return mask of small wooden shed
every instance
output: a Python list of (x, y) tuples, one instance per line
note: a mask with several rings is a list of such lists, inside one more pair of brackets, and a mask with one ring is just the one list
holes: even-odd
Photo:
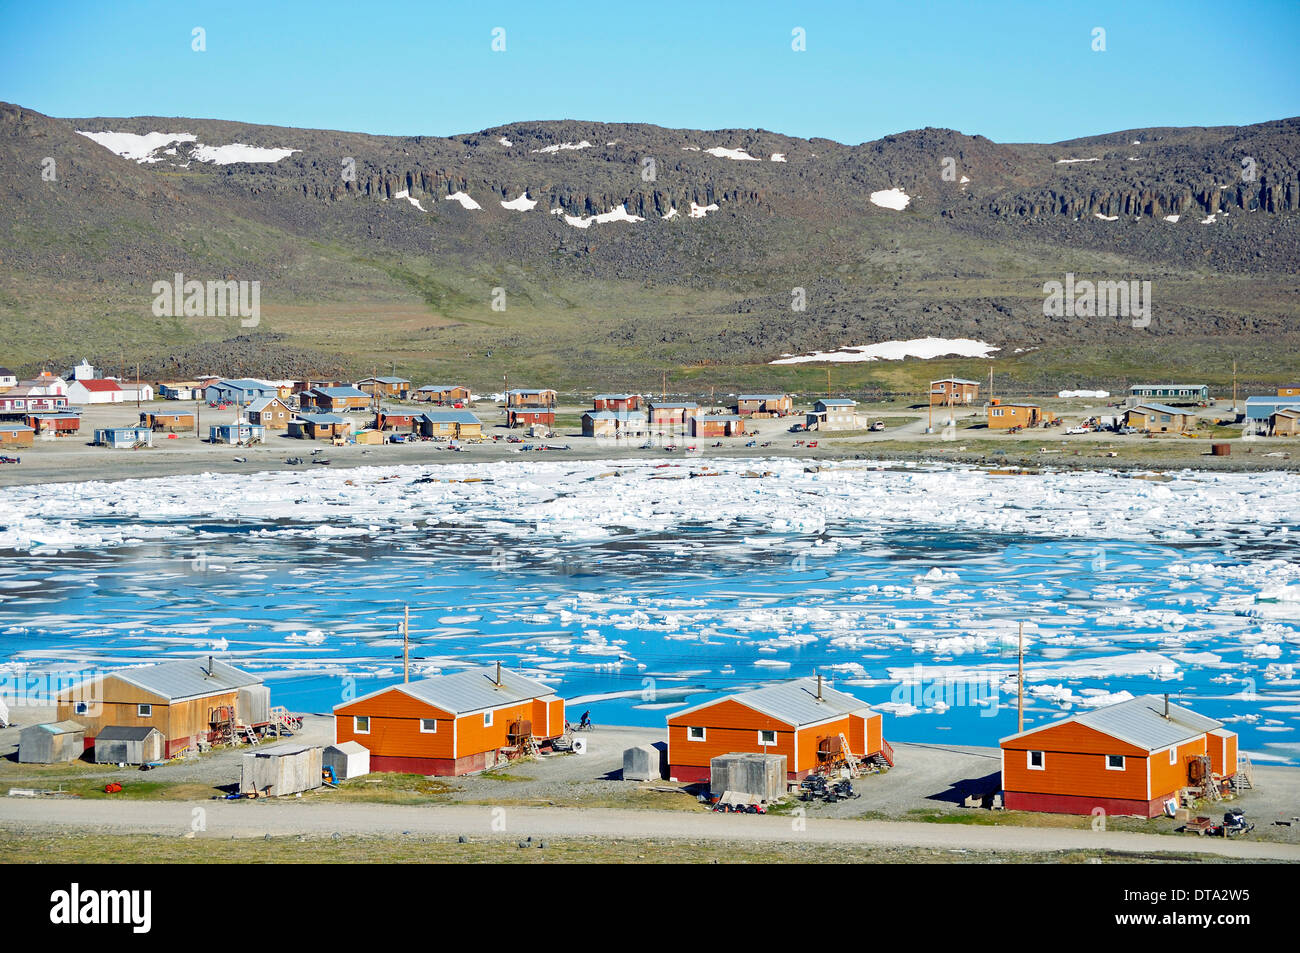
[(336, 779), (341, 781), (370, 774), (370, 750), (356, 741), (346, 741), (325, 747), (323, 754), (323, 767), (333, 767)]
[(94, 739), (94, 759), (96, 763), (111, 763), (144, 764), (162, 761), (165, 757), (166, 739), (162, 732), (151, 726), (114, 726), (104, 727)]
[(285, 796), (320, 787), (322, 783), (322, 747), (287, 742), (249, 751), (243, 755), (240, 789), (240, 794), (262, 796)]
[(47, 764), (76, 761), (81, 757), (85, 749), (85, 727), (77, 722), (69, 720), (33, 725), (21, 730), (19, 741), (19, 762), (24, 763), (38, 763)]

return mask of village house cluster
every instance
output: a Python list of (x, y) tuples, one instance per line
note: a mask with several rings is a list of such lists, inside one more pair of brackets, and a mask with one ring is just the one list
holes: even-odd
[[(333, 706), (333, 745), (281, 741), (300, 733), (304, 718), (272, 704), (270, 688), (261, 677), (208, 655), (102, 672), (58, 693), (56, 721), (26, 726), (19, 736), (19, 762), (48, 764), (86, 759), (104, 763), (156, 766), (222, 746), (246, 746), (238, 790), (246, 796), (285, 796), (376, 771), (451, 777), (482, 772), (522, 758), (584, 750), (586, 724), (569, 721), (565, 699), (547, 682), (507, 668), (498, 662), (411, 681), (405, 660), (401, 681)], [(1147, 694), (1064, 717), (1002, 738), (1000, 781), (979, 806), (1048, 813), (1174, 816), (1203, 800), (1220, 801), (1254, 785), (1253, 768), (1225, 724), (1159, 697)], [(667, 715), (662, 742), (624, 751), (624, 780), (662, 780), (695, 786), (738, 805), (760, 803), (889, 770), (899, 761), (879, 711), (818, 674), (715, 697)]]
[[(353, 381), (323, 379), (279, 380), (211, 376), (149, 383), (104, 376), (85, 360), (61, 377), (46, 371), (24, 381), (0, 366), (0, 451), (80, 434), (86, 407), (137, 404), (138, 418), (135, 423), (93, 427), (92, 443), (110, 449), (144, 448), (188, 433), (214, 444), (249, 446), (277, 435), (335, 445), (370, 445), (425, 440), (458, 443), (500, 438), (474, 409), (479, 399), (464, 384), (429, 384), (416, 387), (403, 376), (373, 376)], [(853, 398), (825, 396), (814, 400), (805, 412), (796, 410), (794, 395), (783, 393), (742, 393), (719, 405), (629, 393), (599, 393), (580, 417), (582, 437), (637, 440), (651, 437), (720, 440), (754, 436), (756, 420), (794, 417), (790, 431), (836, 433), (884, 429), (883, 422), (871, 423)], [(1207, 384), (1134, 384), (1114, 413), (1090, 418), (1066, 433), (1102, 430), (1123, 434), (1198, 436), (1215, 401)], [(1241, 427), (1243, 436), (1300, 437), (1300, 385), (1283, 385), (1274, 394), (1247, 396), (1243, 409), (1216, 423)], [(495, 420), (534, 437), (554, 437), (560, 395), (551, 388), (513, 388), (494, 398), (503, 405)], [(955, 426), (955, 410), (979, 407), (981, 382), (949, 376), (929, 383), (927, 434)], [(983, 422), (989, 431), (1009, 432), (1061, 425), (1062, 418), (1039, 404), (989, 395), (983, 401)]]

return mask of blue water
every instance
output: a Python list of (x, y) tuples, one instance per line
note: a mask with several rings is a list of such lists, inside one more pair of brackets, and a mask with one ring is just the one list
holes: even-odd
[[(736, 535), (702, 527), (569, 546), (494, 536), (479, 527), (391, 530), (359, 540), (267, 539), (256, 534), (270, 524), (249, 521), (200, 525), (193, 540), (137, 543), (100, 551), (77, 551), (0, 563), (0, 655), (12, 693), (18, 677), (40, 672), (71, 674), (209, 651), (269, 678), (274, 703), (312, 712), (401, 680), (400, 622), (403, 606), (410, 606), (413, 666), (416, 673), (496, 661), (546, 679), (597, 723), (660, 726), (673, 710), (720, 693), (820, 671), (869, 704), (886, 705), (886, 735), (894, 740), (992, 745), (1015, 729), (1016, 623), (1026, 622), (1027, 725), (1078, 710), (1087, 693), (1166, 693), (1241, 732), (1243, 746), (1273, 761), (1300, 761), (1295, 732), (1300, 716), (1296, 620), (1256, 613), (1261, 568), (1293, 554), (1266, 543), (1161, 545), (1126, 541), (1074, 542), (991, 534), (881, 531), (832, 526), (820, 537), (830, 554), (793, 560), (788, 550), (738, 545)], [(918, 664), (925, 666), (915, 689), (899, 681)]]

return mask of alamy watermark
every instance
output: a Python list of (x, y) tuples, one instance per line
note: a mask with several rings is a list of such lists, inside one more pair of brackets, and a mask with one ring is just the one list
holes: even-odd
[(1150, 326), (1152, 313), (1152, 284), (1151, 280), (1107, 281), (1076, 280), (1074, 273), (1067, 273), (1064, 282), (1053, 280), (1043, 284), (1044, 301), (1043, 310), (1044, 316), (1060, 318), (1087, 317), (1131, 317), (1133, 328), (1144, 328)]
[(152, 313), (157, 317), (216, 317), (239, 316), (241, 327), (250, 328), (260, 325), (260, 281), (234, 280), (186, 280), (182, 273), (175, 273), (173, 281), (159, 280), (152, 285), (151, 293), (155, 296), (152, 305)]

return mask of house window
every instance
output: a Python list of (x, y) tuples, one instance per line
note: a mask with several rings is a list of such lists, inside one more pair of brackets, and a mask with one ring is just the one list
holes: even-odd
[(88, 711), (88, 704), (85, 702), (77, 702), (75, 705), (74, 710), (76, 714), (86, 714)]
[(359, 734), (368, 734), (370, 731), (369, 716), (354, 716), (354, 733)]
[(704, 741), (706, 737), (706, 729), (703, 727), (688, 727), (688, 740), (695, 741)]
[(137, 709), (138, 718), (147, 718), (152, 716), (152, 705), (148, 704), (138, 704)]
[(758, 730), (758, 737), (759, 745), (764, 746), (775, 745), (777, 742), (777, 732), (774, 730)]
[(1045, 753), (1042, 751), (1031, 751), (1027, 751), (1027, 768), (1033, 770), (1045, 770)]
[(483, 723), (484, 727), (490, 727), (493, 723), (493, 711), (486, 711), (483, 716)]
[(1106, 755), (1106, 766), (1107, 770), (1116, 770), (1123, 771), (1125, 768), (1125, 760), (1124, 756), (1114, 755)]
[(995, 408), (990, 410), (991, 416), (995, 417), (999, 417), (1003, 416), (1003, 410)]
[(437, 729), (437, 723), (436, 719), (420, 719), (420, 733), (436, 733)]
[(1177, 750), (1176, 746), (1169, 749), (1169, 765), (1177, 765)]

